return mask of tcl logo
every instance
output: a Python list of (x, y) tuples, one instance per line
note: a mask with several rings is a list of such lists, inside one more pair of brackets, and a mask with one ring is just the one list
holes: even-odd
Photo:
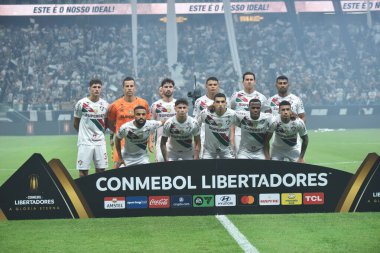
[(170, 197), (168, 196), (149, 196), (149, 208), (169, 208), (170, 206)]
[(316, 193), (304, 193), (303, 196), (303, 203), (306, 205), (311, 205), (324, 204), (324, 193), (322, 192), (318, 192)]

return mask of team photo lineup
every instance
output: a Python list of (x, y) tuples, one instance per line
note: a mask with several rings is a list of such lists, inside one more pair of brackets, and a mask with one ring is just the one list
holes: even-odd
[[(98, 79), (92, 79), (88, 85), (89, 96), (79, 100), (75, 106), (74, 115), (74, 127), (78, 132), (78, 144), (77, 168), (81, 177), (87, 175), (93, 161), (96, 172), (102, 172), (110, 167), (115, 168), (149, 163), (149, 152), (154, 154), (156, 162), (199, 159), (258, 159), (288, 161), (303, 163), (308, 144), (308, 136), (305, 124), (305, 112), (302, 100), (289, 91), (289, 78), (283, 75), (277, 77), (275, 82), (278, 93), (268, 99), (256, 89), (256, 75), (252, 72), (245, 72), (242, 77), (242, 90), (234, 92), (230, 98), (222, 92), (217, 78), (212, 76), (208, 78), (205, 83), (206, 94), (198, 98), (194, 102), (193, 116), (189, 115), (190, 106), (187, 98), (175, 98), (175, 81), (168, 78), (163, 79), (158, 89), (161, 98), (150, 105), (144, 98), (138, 97), (138, 85), (133, 77), (126, 77), (122, 83), (123, 95), (113, 102), (109, 103), (101, 98), (102, 81)], [(108, 151), (105, 134), (107, 128), (110, 132), (110, 147)], [(108, 162), (108, 153), (112, 151), (112, 163)]]

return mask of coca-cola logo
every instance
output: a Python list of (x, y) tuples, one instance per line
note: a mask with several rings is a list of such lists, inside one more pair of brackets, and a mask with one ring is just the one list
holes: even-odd
[(170, 206), (170, 197), (168, 196), (150, 196), (149, 199), (149, 208), (169, 208)]

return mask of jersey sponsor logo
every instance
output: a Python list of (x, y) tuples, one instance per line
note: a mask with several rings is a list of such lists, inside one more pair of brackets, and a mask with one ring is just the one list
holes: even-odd
[(229, 195), (215, 195), (215, 206), (232, 206), (236, 206), (236, 195), (232, 194), (227, 194)]
[(194, 195), (193, 198), (193, 207), (213, 207), (215, 202), (215, 200), (214, 195)]
[(174, 208), (187, 208), (192, 207), (192, 197), (189, 195), (182, 195), (177, 196), (171, 196), (171, 207)]
[(315, 192), (313, 193), (304, 193), (303, 196), (303, 204), (308, 205), (313, 205), (324, 204), (324, 193), (322, 192)]
[(125, 198), (123, 197), (105, 197), (104, 200), (104, 209), (125, 209)]
[(201, 111), (207, 107), (207, 103), (203, 101), (201, 101), (199, 106), (199, 110)]
[[(238, 93), (236, 98), (236, 102), (241, 102), (248, 103), (248, 99), (242, 94)], [(244, 103), (243, 105), (245, 105)]]
[(170, 106), (166, 107), (161, 104), (156, 104), (156, 113), (171, 113), (171, 112), (172, 108), (171, 110)]
[(148, 198), (145, 196), (130, 196), (126, 198), (127, 203), (126, 204), (127, 209), (138, 209), (147, 208), (148, 206)]
[(259, 205), (261, 206), (276, 205), (280, 205), (280, 194), (278, 193), (269, 193), (265, 194), (259, 194)]
[(248, 205), (252, 206), (257, 204), (257, 198), (256, 200), (255, 196), (251, 195), (238, 195), (238, 205), (242, 206), (246, 206)]
[[(205, 123), (209, 125), (210, 130), (215, 130), (212, 132), (213, 134), (220, 143), (225, 146), (229, 146), (230, 140), (228, 136), (224, 133), (221, 133), (213, 132), (219, 129), (215, 128), (215, 127), (219, 127), (218, 126), (214, 119), (209, 115), (208, 114), (206, 120), (205, 118)], [(225, 129), (221, 130), (224, 132), (225, 132)]]
[(284, 205), (302, 205), (302, 194), (300, 193), (282, 193), (281, 196), (281, 204)]
[(170, 206), (170, 197), (168, 196), (149, 196), (149, 208), (169, 208)]

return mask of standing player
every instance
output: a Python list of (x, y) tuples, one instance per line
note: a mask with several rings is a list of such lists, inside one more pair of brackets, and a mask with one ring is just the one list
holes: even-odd
[[(119, 159), (116, 164), (116, 167), (119, 168), (123, 164), (126, 166), (130, 166), (140, 164), (144, 164), (149, 163), (149, 156), (146, 149), (148, 140), (149, 140), (150, 136), (156, 129), (162, 125), (162, 122), (153, 120), (146, 120), (148, 110), (143, 106), (138, 106), (134, 108), (134, 120), (126, 123), (121, 126), (118, 131), (116, 136), (115, 143), (116, 148)], [(123, 149), (121, 149), (121, 140), (125, 138)]]
[[(172, 79), (166, 78), (161, 83), (160, 90), (160, 94), (162, 94), (162, 98), (152, 104), (151, 109), (151, 115), (154, 120), (166, 120), (171, 117), (175, 116), (175, 101), (176, 101), (173, 97), (174, 90), (175, 84)], [(160, 145), (163, 128), (161, 127), (157, 129), (156, 136), (156, 162), (163, 162), (164, 160), (161, 150)]]
[(234, 123), (236, 120), (236, 116), (235, 112), (227, 107), (227, 100), (225, 95), (221, 93), (217, 93), (214, 98), (214, 104), (207, 109), (204, 109), (198, 116), (197, 120), (200, 125), (203, 123), (205, 124), (205, 137), (203, 153), (203, 159), (210, 159), (223, 158), (234, 159), (235, 148), (234, 137)]
[[(230, 104), (231, 102), (231, 108), (236, 111), (249, 111), (248, 104), (251, 99), (259, 99), (261, 102), (261, 107), (264, 112), (266, 108), (265, 108), (267, 101), (266, 97), (261, 93), (256, 90), (256, 81), (255, 74), (251, 72), (247, 72), (243, 74), (243, 90), (235, 92), (231, 97)], [(238, 148), (240, 146), (241, 134), (241, 129), (237, 126), (235, 133), (235, 142)]]
[[(109, 109), (108, 116), (108, 120), (109, 128), (113, 133), (117, 133), (121, 125), (134, 119), (134, 108), (139, 105), (144, 107), (147, 111), (146, 119), (150, 119), (149, 106), (146, 100), (135, 96), (136, 90), (136, 85), (135, 80), (131, 77), (126, 77), (123, 81), (123, 91), (124, 95), (111, 104)], [(112, 157), (114, 164), (114, 168), (117, 168), (116, 163), (120, 160), (116, 151), (116, 147), (114, 147)], [(151, 152), (153, 148), (153, 144), (149, 143), (148, 147)]]
[(241, 127), (241, 140), (237, 158), (242, 159), (270, 159), (269, 155), (265, 158), (265, 154), (269, 154), (269, 149), (268, 132), (271, 125), (272, 119), (272, 115), (268, 113), (261, 113), (261, 101), (258, 99), (251, 99), (249, 102), (249, 112), (243, 111), (236, 111), (236, 115), (237, 121), (235, 125)]
[[(176, 115), (168, 119), (165, 123), (163, 127), (163, 134), (161, 140), (161, 150), (165, 161), (188, 160), (195, 160), (199, 159), (199, 155), (201, 143), (200, 136), (200, 128), (197, 121), (193, 118), (188, 115), (188, 101), (185, 99), (178, 99), (175, 103), (175, 109)], [(193, 137), (194, 139), (194, 149), (193, 146)], [(167, 144), (168, 138), (169, 140), (168, 146)]]
[(75, 106), (74, 115), (74, 127), (78, 132), (78, 140), (77, 145), (78, 145), (77, 168), (79, 171), (79, 176), (82, 177), (88, 175), (91, 161), (93, 160), (96, 172), (103, 172), (108, 166), (108, 159), (104, 134), (106, 127), (106, 117), (109, 104), (104, 100), (100, 98), (102, 87), (102, 82), (98, 79), (92, 79), (89, 83), (89, 96), (78, 101)]
[[(299, 118), (291, 119), (292, 112), (291, 109), (291, 104), (287, 101), (282, 101), (279, 106), (280, 115), (279, 115), (274, 118), (268, 134), (268, 143), (274, 132), (275, 133), (274, 140), (272, 146), (272, 160), (279, 160), (284, 161), (286, 158), (290, 161), (295, 162), (304, 163), (304, 157), (308, 144), (308, 136), (306, 128), (304, 122)], [(298, 137), (299, 135), (302, 140), (301, 150), (297, 147)], [(270, 156), (267, 153), (266, 156)]]
[[(220, 88), (218, 79), (215, 77), (209, 77), (206, 81), (205, 87), (206, 89), (206, 95), (204, 95), (196, 100), (194, 104), (194, 108), (193, 113), (194, 118), (197, 118), (200, 113), (209, 106), (213, 104), (214, 100), (213, 100), (215, 95), (219, 92)], [(203, 124), (201, 127), (201, 148), (200, 155), (202, 158), (205, 136), (205, 128)]]
[(305, 122), (305, 112), (303, 103), (301, 99), (297, 96), (293, 94), (288, 91), (289, 87), (289, 84), (288, 77), (281, 75), (283, 76), (278, 76), (276, 80), (276, 86), (278, 93), (275, 95), (269, 98), (270, 108), (271, 113), (275, 116), (280, 114), (279, 113), (279, 105), (282, 101), (286, 100), (287, 101), (291, 104), (291, 109), (293, 113), (294, 113), (301, 119)]

